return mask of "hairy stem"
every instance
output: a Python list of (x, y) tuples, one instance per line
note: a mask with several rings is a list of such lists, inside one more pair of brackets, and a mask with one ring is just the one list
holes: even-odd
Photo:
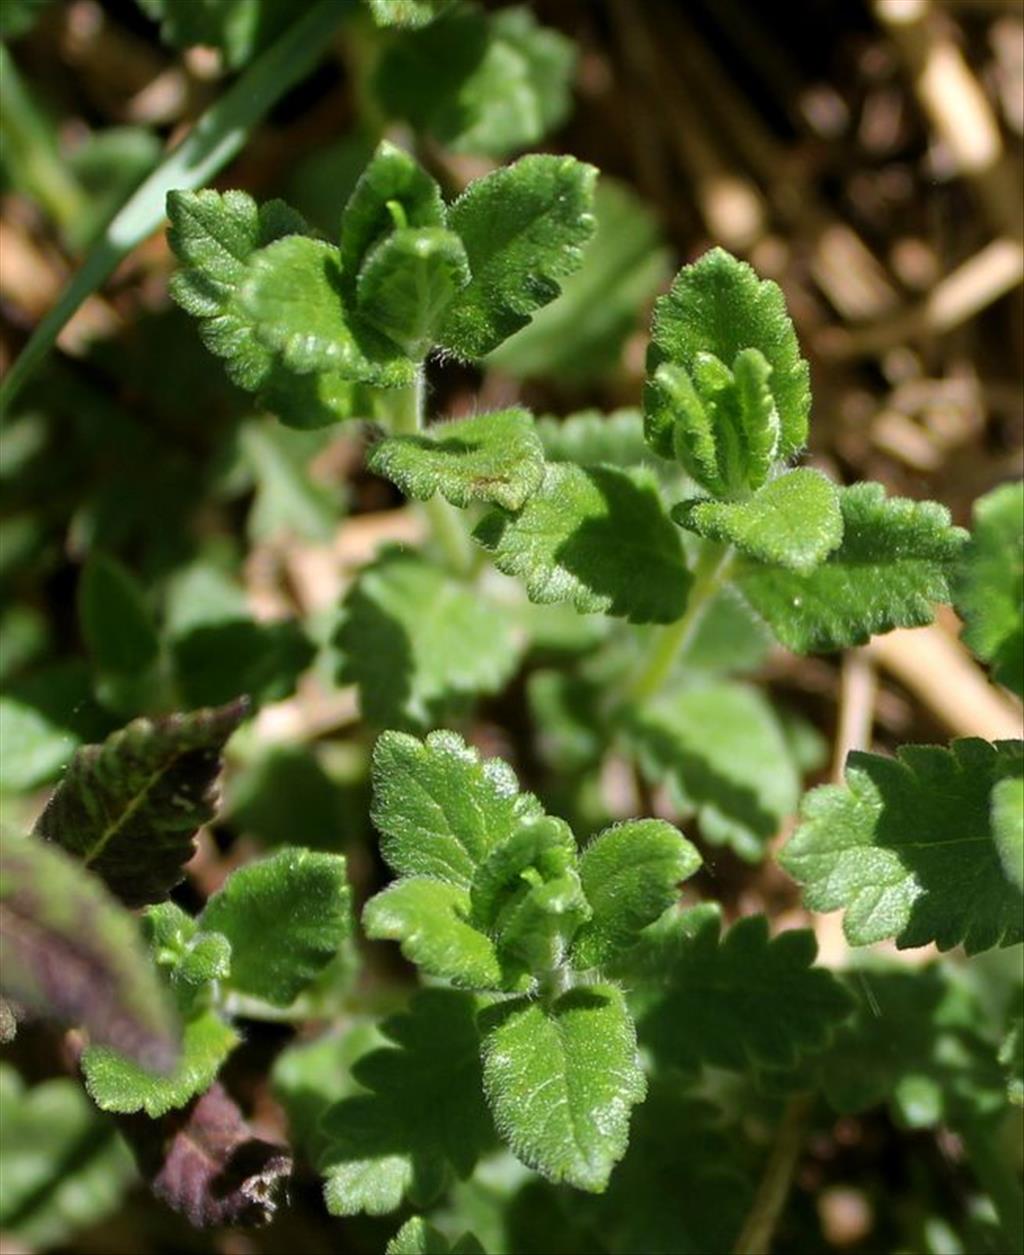
[(735, 1255), (769, 1255), (774, 1231), (788, 1196), (801, 1147), (812, 1100), (804, 1094), (790, 1099), (785, 1108), (777, 1130), (775, 1142), (770, 1153), (752, 1205), (733, 1249)]
[[(453, 572), (461, 576), (467, 576), (473, 568), (473, 549), (458, 512), (438, 493), (421, 504), (433, 536), (444, 555), (447, 564)], [(394, 435), (412, 435), (422, 431), (424, 412), (424, 378), (421, 370), (413, 385), (394, 394), (395, 400), (390, 409), (390, 428)]]
[(642, 703), (654, 696), (668, 677), (678, 657), (690, 644), (714, 596), (728, 577), (735, 556), (733, 549), (706, 541), (695, 569), (695, 577), (684, 614), (674, 623), (661, 629), (647, 662), (630, 687), (628, 697), (633, 702)]

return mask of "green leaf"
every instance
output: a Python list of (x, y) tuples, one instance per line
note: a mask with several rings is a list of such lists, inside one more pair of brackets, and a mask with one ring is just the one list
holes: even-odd
[(375, 95), (386, 113), (407, 120), (419, 131), (426, 131), (451, 151), (500, 157), (533, 145), (565, 119), (570, 107), (570, 79), (575, 60), (575, 47), (564, 35), (538, 25), (526, 7), (509, 8), (492, 15), (475, 8), (461, 7), (418, 30), (409, 30), (393, 39), (384, 51), (373, 80)]
[(136, 671), (145, 668), (159, 653), (159, 639), (141, 587), (127, 569), (115, 559), (102, 553), (93, 553), (84, 567), (78, 589), (79, 613), (83, 637), (96, 665), (102, 669), (113, 671)]
[(437, 16), (452, 4), (454, 0), (365, 0), (376, 25), (383, 27), (416, 28), (423, 26), (435, 20)]
[(1008, 880), (1024, 892), (1024, 776), (1012, 776), (1000, 780), (993, 786), (991, 798), (991, 824), (993, 837), (1001, 864)]
[(748, 501), (726, 502), (700, 499), (684, 502), (672, 511), (672, 518), (682, 526), (712, 540), (734, 545), (741, 552), (753, 558), (804, 574), (811, 572), (842, 542), (843, 522), (837, 489), (819, 472), (805, 468), (789, 472), (765, 484)]
[(401, 354), (400, 350), (372, 329), (352, 310), (346, 308), (342, 287), (339, 249), (324, 242), (294, 235), (275, 242), (251, 255), (237, 299), (261, 346), (281, 356), (282, 363), (297, 374), (330, 372), (348, 380), (385, 387), (407, 386), (414, 379), (415, 365)]
[(450, 980), (461, 987), (484, 990), (501, 988), (505, 982), (495, 946), (485, 934), (470, 924), (470, 898), (466, 890), (456, 885), (425, 877), (414, 876), (401, 879), (373, 897), (365, 906), (363, 916), (364, 930), (370, 939), (399, 941), (403, 955), (429, 975)]
[[(738, 1127), (726, 1124), (721, 1109), (682, 1091), (676, 1077), (651, 1080), (649, 1096), (635, 1113), (627, 1154), (613, 1172), (607, 1191), (601, 1195), (567, 1199), (571, 1215), (584, 1226), (585, 1233), (600, 1235), (601, 1249), (616, 1255), (633, 1255), (637, 1252), (665, 1255), (696, 1255), (732, 1251), (753, 1197), (754, 1173), (747, 1141)], [(586, 1237), (562, 1250), (588, 1250)]]
[(93, 871), (130, 907), (158, 901), (183, 877), (182, 865), (193, 856), (195, 832), (214, 815), (216, 782), (221, 768), (220, 751), (249, 709), (244, 701), (222, 707), (156, 719), (137, 719), (99, 744), (79, 749), (36, 824), (35, 833), (67, 850)]
[(938, 503), (886, 497), (881, 484), (863, 483), (839, 490), (843, 520), (843, 541), (820, 566), (806, 575), (749, 560), (741, 563), (733, 579), (754, 610), (765, 620), (782, 643), (797, 652), (827, 651), (866, 643), (872, 634), (932, 623), (935, 603), (950, 601), (949, 580), (967, 533), (950, 524), (949, 512)]
[(519, 510), (539, 487), (544, 475), (544, 452), (530, 413), (523, 409), (515, 408), (436, 425), (423, 435), (390, 437), (371, 448), (367, 461), (372, 471), (393, 481), (407, 497), (425, 501), (438, 492), (457, 507), (465, 508), (475, 501), (490, 502), (511, 511)]
[(53, 779), (67, 764), (78, 747), (86, 737), (104, 734), (111, 724), (93, 701), (89, 667), (76, 659), (56, 662), (7, 684), (0, 698), (0, 744), (4, 745), (0, 759), (0, 788), (11, 793), (33, 789)]
[(662, 1065), (692, 1070), (703, 1064), (735, 1070), (792, 1068), (805, 1054), (818, 1052), (826, 1045), (835, 1026), (849, 1015), (850, 999), (829, 971), (812, 966), (818, 949), (813, 933), (806, 929), (785, 931), (770, 939), (765, 915), (743, 917), (722, 936), (718, 904), (707, 904), (667, 918), (642, 939), (635, 954), (624, 957), (630, 977), (637, 983), (641, 1008), (638, 1018), (641, 1042), (651, 1048)]
[(442, 731), (430, 733), (422, 742), (406, 734), (386, 731), (377, 739), (373, 756), (373, 804), (370, 818), (381, 835), (381, 850), (390, 867), (403, 876), (430, 876), (469, 891), (476, 867), (493, 847), (507, 839), (523, 822), (541, 816), (541, 806), (532, 794), (519, 792), (514, 772), (498, 758), (485, 761), (454, 732)]
[(523, 987), (517, 978), (531, 974), (546, 976), (562, 962), (576, 928), (591, 915), (576, 868), (576, 843), (571, 831), (563, 820), (546, 816), (522, 825), (513, 835), (492, 850), (476, 871), (470, 895), (472, 919), (475, 925), (493, 936), (506, 973), (505, 987)]
[(1008, 1101), (1015, 1106), (1024, 1106), (1024, 1019), (1018, 1017), (1011, 1025), (1002, 1043), (997, 1057), (1006, 1074), (1006, 1089)]
[(364, 321), (397, 345), (410, 358), (420, 362), (431, 348), (444, 315), (459, 292), (471, 279), (462, 240), (451, 231), (436, 227), (398, 229), (379, 242), (365, 260), (359, 274), (357, 289), (357, 308)]
[(777, 832), (786, 818), (796, 810), (801, 782), (781, 725), (769, 701), (755, 688), (724, 681), (691, 685), (665, 694), (633, 712), (627, 732), (645, 775), (655, 784), (668, 778), (684, 811), (697, 812), (702, 834), (711, 843), (731, 845), (740, 856), (753, 861), (763, 856), (765, 842)]
[(607, 414), (594, 410), (585, 410), (563, 418), (543, 417), (537, 420), (536, 429), (542, 443), (545, 458), (551, 462), (569, 462), (583, 465), (606, 464), (628, 469), (643, 463), (655, 467), (668, 465), (654, 454), (644, 439), (642, 414), (636, 409), (620, 409)]
[(1005, 1082), (991, 1043), (983, 1033), (985, 1017), (981, 1006), (963, 981), (956, 978), (950, 968), (934, 963), (913, 970), (878, 961), (852, 970), (844, 979), (854, 1002), (854, 1015), (838, 1029), (832, 1044), (816, 1065), (818, 1081), (829, 1103), (840, 1113), (856, 1113), (888, 1102), (900, 1124), (910, 1127), (933, 1127), (943, 1122), (956, 1126), (1006, 1109)]
[(0, 1127), (0, 1228), (8, 1238), (30, 1249), (50, 1249), (62, 1246), (77, 1232), (99, 1224), (117, 1210), (135, 1175), (132, 1157), (111, 1122), (101, 1119), (77, 1083), (67, 1078), (45, 1081), (28, 1089), (12, 1066), (0, 1063), (0, 1106), (4, 1112)]
[(417, 1215), (409, 1219), (388, 1243), (384, 1255), (484, 1255), (484, 1249), (474, 1235), (466, 1232), (452, 1244), (436, 1229)]
[(224, 934), (231, 943), (231, 987), (277, 1006), (289, 1006), (302, 991), (337, 955), (341, 945), (351, 932), (351, 895), (346, 876), (346, 862), (342, 856), (289, 847), (232, 873), (221, 890), (209, 899), (199, 920), (201, 928)]
[(449, 211), (449, 226), (462, 237), (473, 278), (449, 312), (439, 338), (440, 345), (455, 356), (468, 359), (481, 357), (528, 323), (533, 313), (554, 299), (560, 292), (558, 281), (580, 268), (583, 246), (593, 232), (592, 196), (596, 170), (570, 157), (531, 155), (471, 183)]
[(347, 1019), (345, 1024), (311, 1039), (296, 1039), (278, 1054), (271, 1071), (273, 1093), (287, 1115), (291, 1144), (303, 1151), (308, 1162), (315, 1166), (319, 1165), (330, 1140), (320, 1127), (321, 1118), (329, 1107), (362, 1089), (352, 1074), (353, 1065), (363, 1056), (384, 1044), (385, 1040), (374, 1022), (361, 1019)]
[(298, 678), (312, 660), (315, 649), (299, 623), (291, 620), (256, 622), (246, 616), (205, 619), (192, 623), (183, 631), (173, 631), (170, 643), (179, 689), (186, 704), (192, 706), (218, 705), (246, 695), (256, 706), (284, 699), (294, 692)]
[(632, 622), (672, 622), (682, 614), (691, 580), (685, 565), (680, 538), (664, 512), (654, 476), (642, 469), (630, 473), (611, 467), (581, 467), (566, 463), (548, 464), (542, 485), (517, 514), (491, 513), (476, 527), (475, 538), (491, 552), (498, 570), (523, 580), (530, 600), (542, 603), (568, 601), (581, 613), (605, 613), (627, 618)]
[(64, 325), (85, 300), (109, 278), (125, 255), (159, 228), (164, 219), (167, 194), (176, 189), (195, 188), (207, 182), (240, 151), (255, 123), (316, 64), (335, 31), (341, 13), (354, 4), (354, 0), (314, 0), (266, 51), (216, 99), (179, 143), (174, 146), (114, 215), (53, 307), (39, 323), (29, 341), (0, 386), (0, 405), (6, 410), (48, 354)]
[(471, 995), (442, 988), (419, 992), (405, 1012), (384, 1022), (382, 1029), (391, 1044), (364, 1056), (354, 1067), (355, 1078), (370, 1091), (341, 1100), (324, 1115), (321, 1126), (330, 1143), (324, 1156), (325, 1194), (328, 1209), (333, 1215), (382, 1214), (395, 1210), (406, 1196), (419, 1206), (431, 1202), (454, 1173), (465, 1179), (493, 1138), (493, 1129), (483, 1097), (476, 1016), (477, 1002)]
[(593, 911), (593, 918), (583, 925), (574, 940), (572, 956), (575, 967), (583, 968), (602, 966), (624, 949), (635, 943), (641, 931), (654, 921), (679, 898), (679, 884), (694, 874), (703, 862), (695, 848), (671, 825), (656, 818), (619, 823), (598, 835), (585, 847), (580, 860), (580, 874), (586, 898)]
[[(711, 478), (706, 486), (717, 494), (724, 485), (723, 467), (756, 464), (763, 483), (766, 459), (788, 460), (806, 444), (810, 399), (809, 374), (781, 293), (775, 282), (759, 280), (751, 266), (716, 248), (680, 271), (669, 293), (656, 303), (648, 359), (649, 380), (645, 398), (649, 441), (662, 457), (682, 456), (696, 479)], [(777, 427), (777, 447), (771, 437), (771, 427)], [(700, 441), (709, 446), (701, 453)]]
[(255, 481), (256, 491), (247, 522), (247, 534), (256, 543), (291, 538), (325, 542), (331, 538), (342, 510), (343, 491), (314, 479), (309, 470), (309, 462), (322, 449), (322, 437), (297, 432), (269, 419), (255, 419), (244, 424), (239, 431), (240, 452)]
[(277, 846), (288, 844), (295, 836), (295, 816), (301, 813), (303, 845), (311, 849), (337, 850), (349, 839), (357, 823), (361, 832), (365, 825), (365, 806), (361, 787), (350, 792), (326, 770), (312, 747), (284, 743), (270, 746), (234, 771), (229, 779), (225, 806), (226, 817), (235, 829), (253, 835), (266, 845)]
[(348, 290), (353, 294), (360, 269), (374, 247), (393, 232), (399, 222), (411, 229), (445, 228), (447, 217), (439, 186), (408, 153), (387, 141), (381, 141), (359, 178), (345, 207), (341, 222), (340, 244), (343, 280)]
[(634, 1028), (620, 991), (611, 985), (590, 985), (571, 990), (549, 1005), (521, 998), (499, 1004), (480, 1014), (484, 1084), (498, 1130), (520, 1160), (553, 1181), (564, 1181), (580, 1189), (596, 1192), (604, 1190), (613, 1167), (626, 1151), (631, 1106), (643, 1099), (647, 1087), (638, 1063)]
[(144, 1111), (152, 1119), (185, 1105), (193, 1096), (206, 1090), (214, 1081), (221, 1065), (241, 1039), (214, 1011), (207, 1011), (187, 1022), (184, 1029), (181, 1060), (168, 1076), (154, 1076), (113, 1049), (98, 1045), (90, 1046), (83, 1054), (81, 1064), (86, 1086), (93, 1099), (101, 1109), (122, 1114)]
[(1021, 889), (1002, 860), (990, 806), (991, 791), (1000, 781), (1022, 775), (1023, 743), (1006, 741), (991, 744), (973, 737), (954, 741), (949, 750), (933, 746), (903, 746), (895, 759), (855, 751), (847, 760), (845, 786), (823, 786), (809, 793), (801, 808), (802, 823), (785, 847), (780, 862), (805, 888), (805, 901), (812, 910), (827, 911), (845, 908), (844, 933), (852, 945), (863, 945), (894, 937), (900, 949), (934, 943), (943, 951), (962, 943), (969, 954), (1024, 941)]
[(248, 62), (254, 54), (273, 40), (287, 24), (294, 11), (294, 0), (190, 0), (184, 5), (178, 0), (137, 0), (140, 7), (154, 20), (161, 21), (160, 34), (163, 41), (180, 48), (200, 45), (218, 48), (223, 54), (226, 66), (235, 70)]
[[(669, 256), (655, 215), (629, 187), (601, 175), (597, 183), (594, 204), (597, 231), (586, 248), (580, 270), (564, 279), (561, 296), (534, 316), (533, 321), (496, 349), (487, 363), (518, 378), (551, 377), (560, 385), (571, 384), (581, 387), (620, 368), (623, 345), (630, 333), (637, 329), (639, 317), (668, 276)], [(601, 454), (569, 460), (586, 461), (619, 461)], [(641, 425), (639, 444), (645, 450)], [(642, 460), (639, 456), (626, 465)]]
[(500, 692), (519, 665), (520, 646), (512, 624), (502, 609), (416, 554), (392, 550), (364, 569), (347, 595), (334, 641), (341, 654), (338, 682), (358, 684), (362, 716), (373, 726), (423, 728), (441, 722), (445, 712), (479, 694)]
[(1024, 480), (995, 489), (977, 501), (974, 508), (974, 527), (970, 543), (965, 550), (955, 589), (956, 606), (965, 623), (963, 639), (978, 657), (991, 665), (993, 677), (1024, 698)]
[(208, 350), (225, 359), (227, 373), (237, 385), (254, 392), (268, 382), (274, 366), (274, 355), (257, 340), (252, 319), (240, 305), (237, 294), (246, 276), (249, 259), (262, 247), (291, 234), (305, 235), (307, 225), (280, 201), (271, 201), (260, 208), (248, 193), (232, 190), (222, 193), (207, 188), (196, 192), (177, 191), (167, 194), (167, 212), (170, 222), (167, 239), (181, 266), (170, 281), (170, 292), (178, 304), (200, 321), (200, 334)]
[(171, 1006), (142, 948), (135, 921), (77, 861), (55, 847), (30, 839), (5, 839), (0, 847), (0, 934), (3, 944), (2, 994), (36, 1012), (87, 1027), (94, 1041), (108, 1044), (153, 1069), (169, 1069), (177, 1057), (176, 1029)]
[[(7, 0), (0, 12), (0, 38), (7, 39), (16, 38), (30, 30), (35, 24), (41, 12), (53, 0)], [(378, 2), (387, 4), (388, 0), (378, 0)]]

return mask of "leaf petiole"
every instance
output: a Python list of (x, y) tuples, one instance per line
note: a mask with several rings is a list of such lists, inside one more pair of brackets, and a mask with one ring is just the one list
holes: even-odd
[(678, 657), (692, 641), (715, 595), (728, 578), (736, 557), (734, 548), (707, 541), (697, 561), (694, 581), (684, 614), (675, 622), (660, 629), (650, 656), (628, 690), (628, 700), (640, 705), (656, 694), (670, 673)]
[[(458, 513), (438, 492), (422, 503), (423, 513), (451, 571), (460, 576), (469, 576), (474, 566), (474, 551)], [(393, 435), (414, 435), (420, 433), (423, 427), (425, 386), (423, 371), (419, 370), (413, 384), (407, 388), (395, 390), (387, 395), (394, 397), (394, 401), (388, 406), (386, 422)]]

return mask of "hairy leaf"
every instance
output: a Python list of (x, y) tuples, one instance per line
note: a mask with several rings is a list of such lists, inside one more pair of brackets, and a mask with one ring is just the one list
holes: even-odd
[(209, 899), (199, 919), (200, 927), (223, 934), (231, 944), (230, 986), (244, 993), (281, 1007), (290, 1005), (303, 989), (334, 959), (352, 927), (351, 893), (346, 876), (346, 863), (343, 856), (288, 847), (267, 858), (252, 863), (233, 872), (221, 890)]
[(250, 257), (269, 243), (292, 234), (305, 235), (307, 225), (280, 201), (271, 201), (260, 208), (248, 193), (233, 190), (222, 193), (205, 189), (194, 192), (175, 191), (168, 194), (167, 209), (170, 225), (167, 240), (182, 266), (171, 279), (170, 292), (178, 304), (200, 321), (200, 332), (207, 349), (224, 359), (229, 376), (242, 388), (255, 392), (267, 382), (274, 368), (274, 355), (256, 339), (251, 318), (238, 304), (238, 291), (245, 278)]
[(465, 1233), (452, 1244), (435, 1228), (418, 1216), (409, 1219), (388, 1243), (384, 1255), (484, 1255), (484, 1250), (473, 1234)]
[(396, 483), (406, 496), (425, 501), (438, 492), (454, 505), (465, 508), (475, 501), (490, 502), (512, 511), (520, 509), (540, 485), (544, 475), (544, 452), (529, 411), (515, 408), (433, 426), (425, 435), (390, 437), (372, 447), (367, 460), (372, 470)]
[(490, 15), (476, 8), (461, 7), (424, 27), (397, 36), (385, 49), (373, 80), (376, 97), (388, 114), (406, 119), (419, 131), (427, 131), (451, 151), (498, 156), (533, 145), (563, 121), (569, 110), (569, 81), (575, 58), (574, 45), (560, 33), (539, 26), (528, 8), (510, 8)]
[(439, 723), (446, 711), (478, 694), (500, 692), (519, 664), (520, 646), (507, 615), (498, 607), (416, 554), (391, 550), (362, 571), (346, 597), (335, 639), (341, 654), (338, 682), (358, 684), (362, 716), (373, 726), (421, 729)]
[(341, 222), (340, 245), (343, 282), (349, 292), (354, 293), (359, 271), (370, 252), (401, 223), (406, 227), (419, 229), (442, 228), (446, 227), (446, 211), (438, 185), (409, 154), (387, 141), (381, 141), (359, 178), (345, 207)]
[(432, 877), (469, 890), (475, 869), (491, 848), (508, 838), (522, 821), (541, 816), (541, 806), (532, 794), (519, 792), (514, 772), (498, 758), (484, 761), (453, 732), (431, 732), (422, 742), (404, 733), (385, 732), (378, 738), (373, 755), (374, 796), (371, 817), (381, 836), (381, 849), (389, 865), (401, 875)]
[(352, 381), (386, 387), (406, 386), (413, 381), (415, 367), (396, 346), (367, 325), (358, 313), (346, 306), (342, 285), (340, 251), (327, 243), (299, 236), (279, 240), (251, 255), (237, 296), (240, 306), (250, 320), (258, 343), (280, 356), (285, 367), (297, 373), (330, 372)]
[(167, 1114), (157, 1125), (142, 1116), (124, 1124), (153, 1194), (171, 1208), (183, 1214), (195, 1228), (235, 1225), (253, 1227), (269, 1223), (277, 1209), (277, 1197), (291, 1173), (292, 1161), (287, 1148), (256, 1137), (231, 1096), (216, 1082), (185, 1109)]
[(0, 1227), (8, 1240), (22, 1243), (26, 1249), (49, 1249), (63, 1245), (79, 1230), (99, 1224), (117, 1209), (135, 1174), (131, 1156), (112, 1123), (99, 1116), (78, 1084), (68, 1078), (45, 1081), (28, 1089), (12, 1066), (0, 1063), (0, 1204)]
[(520, 987), (515, 978), (548, 973), (561, 963), (575, 930), (591, 915), (576, 868), (576, 843), (565, 821), (546, 816), (523, 825), (504, 842), (494, 847), (476, 871), (470, 895), (473, 923), (493, 936), (507, 974), (506, 987)]
[(493, 1129), (483, 1097), (476, 1016), (477, 1002), (471, 995), (441, 988), (421, 991), (412, 1001), (407, 1011), (384, 1022), (383, 1030), (390, 1044), (364, 1056), (354, 1067), (355, 1078), (370, 1091), (344, 1099), (325, 1114), (321, 1127), (330, 1142), (324, 1156), (326, 1206), (333, 1215), (382, 1214), (395, 1210), (405, 1197), (420, 1205), (431, 1202), (453, 1173), (466, 1178), (493, 1138)]
[(606, 464), (628, 469), (642, 463), (663, 467), (668, 465), (654, 454), (644, 439), (642, 414), (636, 409), (619, 409), (607, 414), (592, 409), (572, 414), (563, 419), (545, 417), (537, 420), (536, 429), (542, 443), (545, 458), (552, 462), (567, 462), (585, 465)]
[[(640, 314), (668, 276), (669, 259), (655, 215), (628, 186), (602, 176), (596, 184), (594, 207), (597, 224), (594, 238), (586, 247), (581, 268), (562, 282), (562, 295), (534, 316), (533, 321), (496, 349), (488, 361), (500, 370), (518, 377), (550, 376), (560, 384), (584, 385), (612, 373), (620, 364), (624, 341), (638, 325)], [(582, 462), (609, 461), (629, 465), (641, 460), (641, 456), (625, 464), (601, 454), (575, 459)], [(648, 453), (643, 437), (640, 419), (639, 445)]]
[(196, 1016), (185, 1025), (180, 1061), (171, 1073), (165, 1076), (155, 1076), (127, 1058), (119, 1051), (103, 1045), (91, 1045), (83, 1054), (81, 1064), (87, 1089), (98, 1106), (105, 1111), (127, 1114), (143, 1111), (151, 1118), (156, 1118), (175, 1108), (182, 1107), (197, 1094), (202, 1093), (214, 1082), (221, 1065), (240, 1040), (234, 1030), (211, 1009)]
[(974, 527), (970, 543), (965, 550), (955, 589), (955, 599), (958, 610), (965, 622), (964, 640), (977, 656), (991, 665), (994, 678), (1024, 698), (1024, 480), (999, 487), (977, 501), (974, 508)]
[(424, 358), (432, 346), (444, 315), (461, 289), (469, 282), (470, 274), (464, 248), (458, 236), (451, 231), (436, 227), (397, 229), (377, 244), (361, 266), (357, 288), (357, 309), (365, 322), (399, 346), (406, 355), (418, 361)]
[(375, 23), (382, 27), (417, 28), (432, 22), (447, 8), (451, 6), (454, 0), (365, 0)]
[(691, 580), (684, 561), (680, 538), (664, 512), (653, 476), (645, 470), (627, 472), (611, 467), (581, 467), (566, 463), (548, 464), (542, 485), (517, 514), (495, 512), (483, 519), (475, 532), (476, 539), (491, 552), (498, 570), (523, 580), (530, 600), (542, 603), (568, 601), (581, 613), (601, 612), (624, 617), (633, 622), (672, 622), (682, 614)]
[(801, 781), (781, 724), (771, 705), (759, 691), (744, 685), (722, 681), (674, 689), (634, 712), (627, 732), (646, 776), (656, 784), (668, 778), (684, 810), (696, 811), (704, 838), (716, 844), (730, 844), (740, 856), (754, 861), (763, 855), (765, 842), (777, 832), (785, 819), (797, 809)]
[(705, 1064), (742, 1071), (750, 1067), (776, 1069), (793, 1067), (802, 1056), (822, 1050), (834, 1029), (850, 1012), (850, 1000), (837, 980), (826, 970), (812, 967), (818, 948), (811, 930), (792, 930), (770, 939), (765, 915), (744, 917), (722, 935), (718, 905), (707, 904), (666, 919), (641, 940), (636, 952), (623, 960), (640, 990), (639, 1029), (642, 1043), (649, 1046), (662, 1064), (691, 1070)]
[(80, 864), (56, 848), (31, 839), (4, 839), (0, 848), (0, 936), (3, 942), (2, 992), (31, 1011), (86, 1026), (93, 1040), (111, 1046), (149, 1069), (168, 1071), (177, 1059), (177, 1033), (171, 1006), (143, 950), (134, 920)]
[(697, 499), (685, 502), (672, 511), (672, 517), (682, 526), (707, 538), (734, 545), (742, 554), (801, 573), (808, 573), (821, 563), (843, 540), (843, 522), (837, 489), (820, 473), (806, 468), (789, 472), (765, 484), (748, 501), (728, 502)]
[(248, 710), (245, 700), (221, 707), (153, 720), (139, 718), (109, 737), (102, 745), (80, 748), (36, 824), (35, 833), (67, 850), (103, 879), (114, 892), (131, 907), (161, 900), (183, 876), (182, 865), (193, 856), (195, 831), (213, 815), (222, 748)]
[[(649, 381), (645, 399), (649, 441), (663, 458), (684, 453), (687, 467), (698, 480), (718, 469), (708, 486), (714, 492), (723, 487), (721, 469), (729, 463), (748, 469), (752, 459), (759, 465), (763, 483), (764, 457), (760, 451), (772, 425), (777, 425), (777, 445), (770, 455), (786, 461), (806, 444), (810, 397), (808, 365), (803, 359), (781, 290), (774, 282), (759, 280), (752, 267), (715, 248), (680, 271), (669, 293), (656, 303), (648, 359)], [(707, 415), (706, 452), (693, 445), (699, 414)]]
[(887, 497), (880, 484), (862, 483), (839, 491), (843, 520), (843, 541), (818, 568), (805, 574), (747, 560), (735, 574), (736, 583), (754, 610), (765, 620), (782, 643), (797, 652), (827, 651), (865, 643), (872, 634), (931, 623), (934, 616), (934, 603), (950, 601), (949, 581), (953, 565), (967, 536), (962, 529), (951, 526), (947, 509), (935, 503)]
[(1007, 879), (1024, 892), (1024, 777), (1016, 775), (999, 780), (992, 789), (991, 802), (991, 822), (993, 837), (998, 855)]
[(585, 895), (593, 911), (593, 918), (582, 925), (573, 942), (573, 963), (580, 968), (601, 966), (637, 940), (639, 934), (678, 899), (679, 884), (694, 874), (702, 861), (696, 849), (671, 825), (658, 819), (623, 822), (602, 832), (585, 847), (580, 860), (580, 874)]
[(843, 925), (847, 939), (856, 946), (894, 937), (900, 949), (934, 943), (943, 951), (962, 943), (968, 953), (1024, 941), (1024, 913), (1020, 887), (1001, 858), (990, 805), (992, 790), (1000, 781), (1021, 775), (1024, 750), (1020, 741), (987, 742), (970, 737), (953, 742), (950, 750), (933, 746), (904, 746), (894, 759), (857, 751), (848, 756), (844, 786), (823, 786), (809, 793), (801, 809), (802, 823), (784, 849), (780, 862), (804, 886), (807, 905), (818, 911), (845, 910)]
[(363, 925), (370, 939), (399, 941), (404, 956), (430, 975), (450, 980), (457, 985), (471, 989), (495, 989), (504, 985), (502, 970), (494, 944), (486, 935), (470, 923), (470, 897), (463, 887), (426, 877), (414, 876), (401, 879), (373, 897), (364, 908)]
[(449, 226), (462, 237), (473, 278), (449, 312), (439, 338), (440, 345), (459, 358), (482, 357), (529, 321), (532, 314), (559, 295), (559, 280), (578, 269), (582, 259), (582, 246), (591, 236), (595, 224), (591, 208), (596, 170), (570, 157), (531, 155), (473, 182), (449, 210)]
[(611, 985), (591, 985), (573, 989), (549, 1005), (521, 998), (498, 1004), (481, 1014), (485, 1090), (500, 1134), (522, 1161), (553, 1181), (564, 1181), (580, 1189), (599, 1192), (605, 1188), (613, 1167), (626, 1151), (631, 1106), (643, 1099), (647, 1087), (638, 1063), (634, 1028), (620, 991)]

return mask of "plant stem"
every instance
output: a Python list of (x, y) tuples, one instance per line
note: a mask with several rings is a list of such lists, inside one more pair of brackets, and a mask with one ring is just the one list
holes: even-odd
[[(440, 494), (436, 494), (421, 504), (432, 533), (442, 551), (451, 570), (461, 576), (469, 575), (473, 565), (473, 549), (458, 512)], [(424, 377), (421, 369), (412, 387), (395, 392), (395, 401), (389, 412), (391, 431), (396, 435), (413, 435), (422, 431), (424, 412)]]
[(342, 18), (353, 8), (356, 0), (321, 0), (290, 25), (272, 46), (257, 57), (125, 202), (63, 291), (55, 307), (41, 320), (0, 387), (0, 410), (4, 413), (53, 345), (63, 327), (89, 295), (105, 282), (126, 254), (159, 227), (164, 218), (166, 194), (171, 190), (200, 188), (242, 148), (251, 129), (317, 61)]
[(668, 677), (677, 658), (691, 642), (714, 596), (729, 574), (735, 555), (733, 549), (706, 541), (695, 569), (695, 576), (685, 611), (680, 619), (662, 629), (644, 667), (630, 687), (628, 697), (631, 702), (643, 703), (656, 694)]
[(775, 1143), (770, 1153), (752, 1205), (733, 1249), (734, 1255), (769, 1255), (774, 1230), (789, 1194), (793, 1173), (798, 1159), (812, 1100), (804, 1094), (788, 1100), (777, 1130)]

